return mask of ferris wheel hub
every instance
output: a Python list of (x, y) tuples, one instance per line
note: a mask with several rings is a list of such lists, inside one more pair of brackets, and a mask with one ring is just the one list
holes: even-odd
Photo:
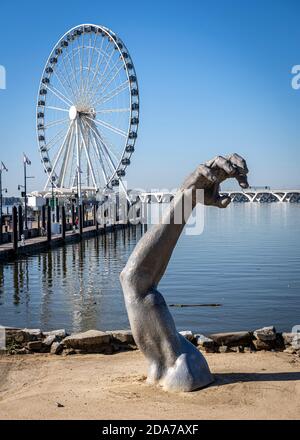
[(75, 120), (77, 116), (77, 111), (76, 106), (72, 105), (69, 110), (69, 116), (70, 120)]

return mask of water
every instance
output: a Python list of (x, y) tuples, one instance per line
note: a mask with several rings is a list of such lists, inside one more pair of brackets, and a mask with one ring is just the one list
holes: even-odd
[[(210, 208), (205, 210), (205, 229), (201, 236), (181, 236), (166, 273), (160, 284), (160, 290), (164, 295), (168, 304), (173, 303), (195, 304), (200, 303), (220, 303), (221, 307), (206, 307), (170, 308), (179, 329), (188, 329), (205, 333), (254, 329), (261, 326), (275, 324), (279, 331), (290, 331), (293, 326), (300, 323), (300, 204), (233, 204), (225, 210)], [(0, 265), (0, 325), (48, 329), (65, 328), (69, 331), (81, 331), (93, 328), (108, 330), (129, 327), (118, 277), (120, 271), (141, 235), (141, 227), (121, 231), (28, 257), (17, 261)]]

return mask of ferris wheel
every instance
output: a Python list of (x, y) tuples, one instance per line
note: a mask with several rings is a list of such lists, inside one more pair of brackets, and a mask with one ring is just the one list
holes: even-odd
[(39, 88), (37, 106), (37, 137), (41, 158), (47, 177), (44, 191), (50, 188), (62, 194), (77, 193), (79, 198), (111, 189), (120, 185), (125, 189), (122, 179), (126, 174), (126, 168), (131, 164), (131, 156), (135, 148), (139, 119), (139, 97), (138, 84), (135, 69), (127, 48), (118, 36), (106, 27), (90, 24), (83, 24), (73, 28), (63, 35), (52, 50), (44, 68)]

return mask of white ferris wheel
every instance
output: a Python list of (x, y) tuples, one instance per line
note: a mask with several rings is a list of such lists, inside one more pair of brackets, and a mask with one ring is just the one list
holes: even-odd
[(44, 68), (39, 88), (37, 107), (37, 137), (41, 158), (47, 177), (44, 191), (51, 189), (63, 194), (77, 193), (79, 198), (85, 195), (89, 196), (121, 185), (125, 189), (122, 179), (126, 173), (126, 169), (130, 164), (131, 156), (134, 151), (139, 121), (139, 97), (138, 84), (134, 66), (127, 48), (118, 36), (106, 27), (90, 24), (83, 24), (73, 28), (63, 35), (52, 50)]

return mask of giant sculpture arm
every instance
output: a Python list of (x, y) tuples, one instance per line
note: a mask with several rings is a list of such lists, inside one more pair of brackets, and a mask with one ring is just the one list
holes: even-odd
[[(208, 385), (213, 380), (207, 364), (202, 354), (176, 331), (174, 321), (162, 296), (157, 290), (157, 286), (164, 273), (175, 246), (189, 216), (197, 203), (197, 190), (204, 190), (204, 204), (224, 208), (231, 202), (230, 197), (219, 195), (219, 184), (228, 178), (235, 177), (243, 188), (248, 187), (247, 178), (248, 169), (245, 160), (236, 154), (226, 158), (218, 157), (198, 167), (185, 181), (180, 189), (176, 194), (165, 217), (160, 224), (153, 227), (142, 237), (130, 257), (120, 276), (128, 315), (133, 334), (137, 344), (146, 357), (149, 363), (148, 381), (152, 383), (158, 383), (168, 390), (188, 391)], [(183, 192), (192, 202), (186, 204), (190, 211), (184, 215), (180, 224), (176, 224), (175, 217), (182, 208), (182, 198)]]

